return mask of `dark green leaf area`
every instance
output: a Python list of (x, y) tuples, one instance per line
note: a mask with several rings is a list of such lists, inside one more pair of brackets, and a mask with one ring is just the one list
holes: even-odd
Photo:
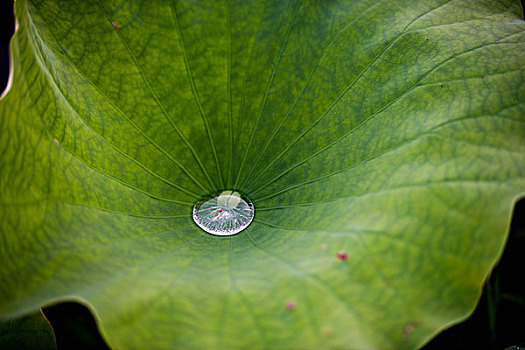
[(4, 350), (17, 350), (21, 349), (32, 350), (52, 350), (56, 349), (55, 340), (53, 330), (48, 322), (40, 310), (36, 312), (22, 317), (8, 319), (10, 318), (0, 318), (0, 348)]
[[(0, 197), (1, 315), (18, 316), (54, 301), (79, 300), (91, 306), (105, 341), (113, 348), (256, 349), (352, 348), (417, 349), (445, 327), (469, 315), (480, 295), (483, 283), (503, 250), (514, 202), (525, 193), (525, 55), (525, 28), (518, 1), (493, 1), (251, 1), (129, 0), (108, 1), (20, 0), (15, 4), (19, 27), (11, 46), (14, 71), (12, 87), (0, 103)], [(250, 198), (255, 206), (255, 221), (244, 231), (232, 237), (214, 237), (200, 230), (192, 221), (192, 205), (204, 196), (232, 189)]]

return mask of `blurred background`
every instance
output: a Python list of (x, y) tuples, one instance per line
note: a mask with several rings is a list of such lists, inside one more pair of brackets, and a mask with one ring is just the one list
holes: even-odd
[[(486, 284), (478, 306), (468, 319), (444, 331), (422, 349), (426, 350), (450, 349), (459, 350), (482, 349), (499, 350), (516, 347), (525, 347), (525, 198), (516, 203), (507, 246), (501, 260), (492, 273)], [(42, 309), (55, 331), (58, 349), (108, 349), (98, 332), (96, 323), (88, 309), (81, 304), (73, 303), (63, 303)], [(13, 0), (0, 0), (0, 91), (3, 91), (7, 83), (9, 74), (9, 56), (8, 52), (9, 42), (14, 30)]]

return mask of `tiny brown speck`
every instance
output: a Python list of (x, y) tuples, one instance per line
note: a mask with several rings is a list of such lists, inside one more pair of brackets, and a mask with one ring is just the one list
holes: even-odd
[(325, 336), (332, 336), (334, 333), (333, 329), (330, 327), (324, 327), (322, 330), (322, 334)]
[(403, 330), (403, 340), (404, 342), (408, 342), (410, 339), (410, 337), (416, 326), (416, 323), (412, 322), (404, 327)]

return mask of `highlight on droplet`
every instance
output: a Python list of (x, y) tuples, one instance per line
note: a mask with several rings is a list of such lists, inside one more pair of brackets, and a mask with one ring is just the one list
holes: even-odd
[(204, 231), (213, 235), (222, 236), (227, 236), (234, 235), (242, 231), (250, 225), (253, 220), (255, 211), (254, 205), (249, 198), (242, 196), (238, 191), (226, 190), (216, 195), (199, 200), (193, 207), (193, 220)]

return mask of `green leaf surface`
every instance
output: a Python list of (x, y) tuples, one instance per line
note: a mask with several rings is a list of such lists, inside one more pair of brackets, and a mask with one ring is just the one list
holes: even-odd
[(53, 330), (49, 323), (40, 310), (36, 312), (19, 318), (9, 319), (0, 318), (0, 348), (4, 350), (17, 350), (21, 349), (28, 350), (56, 350), (56, 344)]
[[(421, 346), (443, 328), (466, 317), (473, 310), (486, 277), (503, 250), (514, 201), (525, 193), (525, 27), (517, 0), (348, 1), (120, 0), (113, 1), (17, 0), (16, 11), (19, 27), (11, 45), (14, 70), (12, 87), (0, 103), (0, 197), (1, 315), (21, 315), (53, 301), (85, 299), (95, 310), (104, 337), (113, 348), (266, 349), (350, 348), (411, 349)], [(192, 205), (203, 196), (232, 189), (250, 197), (256, 209), (254, 222), (244, 231), (228, 238), (205, 234), (192, 222)], [(347, 261), (336, 258), (337, 252), (348, 253)]]

